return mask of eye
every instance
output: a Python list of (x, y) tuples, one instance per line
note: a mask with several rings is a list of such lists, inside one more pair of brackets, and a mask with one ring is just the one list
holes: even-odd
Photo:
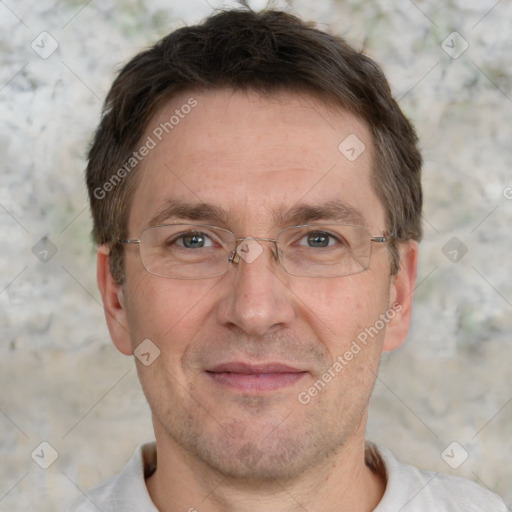
[(215, 246), (212, 240), (205, 232), (189, 232), (180, 235), (169, 241), (170, 246), (174, 243), (180, 246), (184, 247), (188, 249), (195, 249)]
[(332, 234), (325, 231), (318, 231), (312, 231), (305, 234), (302, 238), (298, 240), (297, 245), (303, 246), (307, 246), (313, 248), (322, 248), (335, 245), (339, 243), (345, 243), (337, 237)]

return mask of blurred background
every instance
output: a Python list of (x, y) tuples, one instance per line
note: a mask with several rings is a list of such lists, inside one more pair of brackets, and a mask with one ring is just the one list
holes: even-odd
[[(200, 21), (216, 8), (228, 7), (235, 2), (156, 0), (150, 1), (0, 0), (0, 236), (0, 511), (36, 510), (43, 512), (57, 511), (84, 490), (119, 471), (138, 444), (153, 439), (149, 410), (139, 386), (133, 360), (118, 353), (111, 345), (95, 280), (95, 259), (84, 179), (85, 153), (100, 116), (103, 98), (122, 63), (175, 28)], [(436, 471), (467, 477), (502, 495), (512, 508), (511, 426), (512, 422), (512, 258), (512, 4), (505, 0), (368, 0), (298, 0), (271, 4), (317, 22), (375, 58), (383, 66), (398, 102), (418, 129), (424, 158), (424, 231), (412, 329), (406, 346), (384, 357), (370, 410), (368, 438), (388, 446), (400, 460)], [(251, 7), (261, 9), (267, 3), (253, 0)]]

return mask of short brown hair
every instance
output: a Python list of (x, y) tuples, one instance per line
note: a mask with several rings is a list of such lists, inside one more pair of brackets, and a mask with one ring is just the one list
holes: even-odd
[[(163, 103), (182, 91), (221, 88), (258, 91), (265, 93), (281, 90), (309, 92), (337, 107), (344, 108), (366, 121), (373, 133), (376, 152), (373, 174), (373, 186), (385, 209), (387, 231), (402, 240), (421, 238), (422, 191), (420, 177), (422, 161), (414, 129), (392, 97), (389, 85), (381, 69), (372, 59), (355, 50), (342, 39), (319, 30), (288, 13), (272, 10), (256, 12), (246, 8), (216, 13), (199, 25), (184, 27), (172, 32), (149, 49), (137, 55), (123, 67), (114, 82), (105, 101), (103, 115), (90, 150), (86, 176), (94, 225), (92, 233), (97, 244), (111, 244), (111, 272), (118, 284), (124, 281), (123, 248), (116, 241), (126, 236), (127, 220), (138, 169), (121, 171), (126, 162), (130, 160), (151, 118)], [(391, 270), (393, 274), (398, 270), (399, 260), (397, 245), (391, 244)]]

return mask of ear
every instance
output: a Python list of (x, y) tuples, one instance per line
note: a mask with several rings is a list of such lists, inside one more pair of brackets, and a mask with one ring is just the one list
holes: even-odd
[(120, 352), (127, 355), (132, 355), (133, 353), (129, 332), (129, 328), (123, 293), (123, 286), (116, 283), (113, 278), (110, 271), (110, 250), (108, 246), (103, 245), (98, 248), (97, 255), (97, 282), (102, 298), (106, 320), (112, 341)]
[(390, 320), (387, 326), (383, 346), (383, 351), (391, 351), (401, 346), (406, 340), (409, 329), (412, 313), (412, 307), (413, 295), (417, 272), (418, 252), (418, 243), (412, 239), (400, 245), (400, 267), (396, 275), (392, 276), (390, 286), (390, 300), (389, 311), (394, 311), (394, 316), (389, 315)]

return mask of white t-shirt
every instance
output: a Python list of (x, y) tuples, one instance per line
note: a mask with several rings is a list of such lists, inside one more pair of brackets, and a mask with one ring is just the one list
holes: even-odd
[[(416, 467), (399, 463), (389, 450), (368, 442), (366, 454), (366, 459), (369, 466), (385, 472), (387, 481), (384, 495), (374, 512), (504, 512), (508, 510), (503, 501), (495, 494), (468, 480), (433, 472), (420, 470)], [(150, 497), (144, 480), (155, 471), (156, 465), (156, 443), (148, 443), (137, 448), (131, 459), (119, 475), (113, 477), (93, 488), (73, 503), (66, 512), (148, 512), (158, 512)]]

